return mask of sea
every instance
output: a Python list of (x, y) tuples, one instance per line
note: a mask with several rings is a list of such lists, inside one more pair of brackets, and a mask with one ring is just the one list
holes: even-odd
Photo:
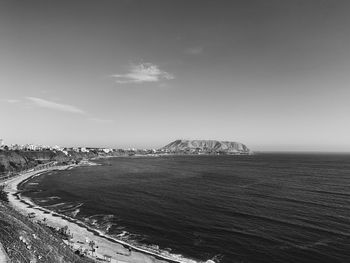
[(350, 154), (302, 153), (258, 153), (253, 155), (229, 156), (175, 156), (153, 157), (122, 157), (96, 160), (99, 166), (86, 166), (63, 171), (53, 171), (34, 178), (23, 185), (23, 195), (29, 197), (38, 205), (79, 220), (109, 235), (144, 248), (195, 262), (204, 262), (210, 259), (221, 263), (266, 262), (321, 263), (350, 262)]

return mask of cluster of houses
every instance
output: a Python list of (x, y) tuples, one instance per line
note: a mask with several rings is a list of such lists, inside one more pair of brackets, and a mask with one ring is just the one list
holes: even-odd
[(0, 139), (0, 149), (7, 150), (11, 150), (32, 151), (42, 151), (46, 150), (59, 151), (66, 153), (71, 151), (83, 153), (87, 153), (91, 151), (109, 153), (110, 153), (116, 150), (115, 149), (107, 148), (98, 148), (78, 147), (62, 147), (57, 145), (53, 146), (44, 145), (26, 144), (22, 145), (18, 144), (13, 144), (7, 145), (5, 144), (3, 139)]
[(83, 147), (71, 147), (69, 148), (64, 148), (60, 151), (65, 152), (70, 152), (85, 153), (94, 152), (107, 153), (105, 154), (111, 153), (115, 151), (115, 149), (109, 148), (101, 148)]
[(58, 152), (58, 151), (62, 152), (67, 155), (72, 152), (81, 153), (87, 153), (91, 152), (94, 153), (107, 154), (111, 154), (115, 153), (117, 155), (147, 155), (160, 154), (165, 152), (159, 150), (153, 149), (137, 149), (133, 148), (123, 149), (103, 148), (95, 147), (62, 147), (57, 145), (53, 146), (41, 145), (29, 144), (21, 145), (17, 144), (5, 145), (4, 140), (0, 138), (0, 150), (5, 150), (16, 151), (14, 150), (23, 151), (42, 151), (49, 150)]

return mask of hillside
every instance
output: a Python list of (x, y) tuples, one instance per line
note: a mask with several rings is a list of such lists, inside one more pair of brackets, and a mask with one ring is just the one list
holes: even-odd
[(95, 262), (88, 258), (81, 258), (74, 253), (62, 240), (62, 236), (57, 233), (43, 224), (35, 223), (30, 220), (6, 204), (0, 201), (0, 244), (3, 247), (0, 251), (0, 262), (9, 256), (10, 262), (23, 262), (64, 263), (69, 262), (84, 263)]
[(95, 158), (102, 156), (117, 156), (122, 154), (118, 152), (114, 152), (107, 154), (100, 153), (92, 151), (90, 152), (82, 152), (68, 151), (68, 156), (63, 153), (64, 152), (51, 150), (34, 151), (14, 150), (15, 151), (7, 150), (0, 150), (0, 179), (4, 176), (9, 172), (14, 173), (29, 169), (39, 164), (55, 161), (62, 164), (66, 163), (79, 161), (83, 159)]
[(177, 140), (161, 148), (161, 150), (174, 153), (182, 153), (180, 152), (187, 153), (217, 153), (238, 154), (246, 154), (250, 153), (249, 148), (245, 145), (241, 143), (237, 142), (222, 141), (210, 140)]
[(0, 174), (6, 172), (16, 172), (30, 168), (35, 166), (41, 163), (51, 161), (66, 162), (70, 160), (66, 155), (61, 152), (57, 152), (48, 150), (44, 151), (10, 151), (0, 150)]

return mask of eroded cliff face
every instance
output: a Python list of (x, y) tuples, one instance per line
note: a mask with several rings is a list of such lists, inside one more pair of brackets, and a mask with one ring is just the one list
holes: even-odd
[(71, 159), (61, 152), (51, 151), (0, 151), (0, 173), (21, 171), (35, 166), (39, 164), (51, 161), (66, 162)]
[(25, 156), (14, 151), (0, 151), (0, 173), (3, 173), (9, 171), (18, 171), (31, 167), (35, 165), (35, 161), (31, 160)]
[(113, 152), (108, 154), (100, 153), (96, 151), (86, 152), (82, 152), (68, 151), (68, 155), (60, 151), (49, 150), (35, 151), (18, 151), (0, 150), (0, 178), (4, 173), (11, 172), (18, 172), (27, 169), (31, 168), (39, 164), (55, 161), (59, 163), (65, 163), (81, 161), (83, 159), (87, 159), (105, 156), (120, 156), (121, 154), (117, 152)]
[(210, 140), (176, 140), (161, 149), (167, 150), (171, 152), (182, 152), (195, 150), (199, 150), (205, 152), (217, 152), (238, 153), (248, 153), (250, 152), (249, 148), (245, 145), (241, 143), (237, 142), (222, 141)]

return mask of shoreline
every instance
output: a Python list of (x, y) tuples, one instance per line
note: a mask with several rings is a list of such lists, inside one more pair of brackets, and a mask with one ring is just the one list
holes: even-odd
[[(55, 228), (61, 228), (67, 225), (70, 232), (74, 236), (69, 244), (74, 251), (80, 248), (85, 249), (89, 249), (89, 244), (85, 240), (92, 240), (96, 242), (97, 248), (94, 254), (96, 256), (89, 255), (90, 258), (97, 259), (103, 259), (105, 255), (110, 256), (111, 262), (120, 263), (147, 262), (162, 263), (197, 263), (197, 261), (189, 259), (176, 258), (177, 255), (164, 255), (130, 244), (129, 243), (107, 235), (100, 231), (95, 229), (76, 219), (55, 212), (37, 205), (29, 198), (21, 196), (21, 192), (17, 189), (19, 185), (37, 176), (54, 171), (61, 170), (70, 170), (83, 165), (73, 165), (56, 166), (37, 171), (27, 172), (3, 182), (5, 189), (9, 194), (9, 202), (11, 206), (21, 213), (26, 216), (31, 213), (35, 213), (35, 221), (45, 222), (46, 225)], [(85, 163), (84, 165), (97, 165), (92, 163)]]

